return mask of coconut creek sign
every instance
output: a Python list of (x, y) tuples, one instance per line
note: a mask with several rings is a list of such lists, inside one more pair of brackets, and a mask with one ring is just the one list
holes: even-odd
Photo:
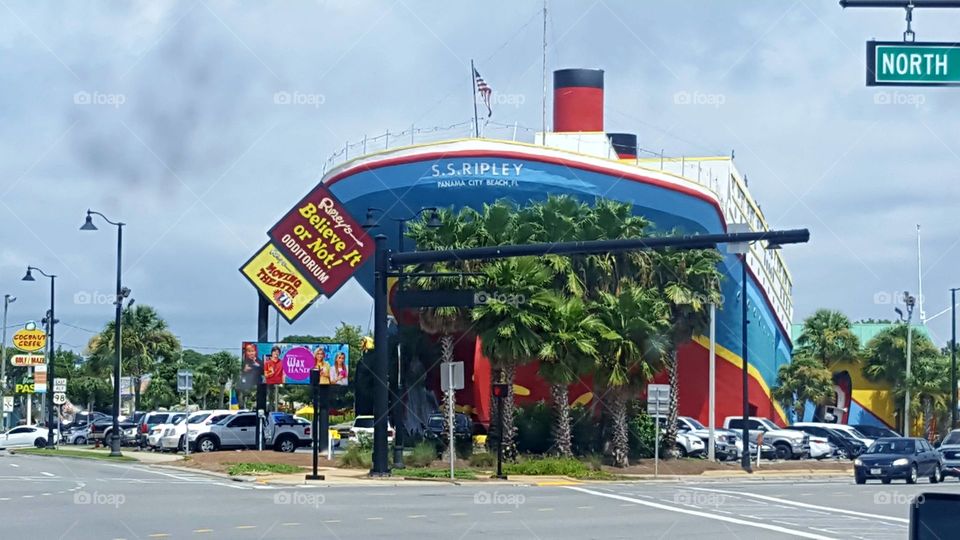
[(888, 42), (868, 41), (867, 46), (867, 57), (866, 64), (867, 86), (960, 86), (960, 45), (953, 43), (919, 42)]
[(269, 241), (239, 270), (261, 294), (268, 299), (289, 322), (293, 322), (321, 295), (329, 297), (342, 287), (365, 262), (374, 256), (374, 243), (359, 223), (347, 212), (342, 204), (323, 184), (319, 184), (268, 231)]

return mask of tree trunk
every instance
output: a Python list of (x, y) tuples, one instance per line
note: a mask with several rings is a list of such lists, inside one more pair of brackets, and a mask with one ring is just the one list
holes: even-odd
[(931, 440), (931, 435), (934, 428), (934, 419), (932, 398), (928, 396), (924, 396), (922, 399), (923, 403), (925, 420), (925, 436), (928, 441)]
[(610, 393), (611, 398), (610, 407), (611, 420), (613, 433), (612, 434), (612, 458), (614, 466), (623, 468), (629, 465), (629, 456), (627, 414), (627, 404), (626, 393), (623, 389), (615, 388)]
[[(442, 392), (442, 395), (440, 411), (443, 417), (443, 432), (440, 439), (444, 441), (445, 448), (441, 458), (445, 461), (449, 461), (450, 454), (453, 450), (454, 444), (449, 438), (449, 426), (450, 411), (455, 409), (455, 392)], [(440, 339), (441, 349), (441, 361), (440, 369), (444, 371), (449, 370), (449, 363), (454, 361), (454, 336), (447, 334), (443, 334)]]
[(140, 410), (140, 377), (131, 378), (134, 385), (134, 403), (132, 414)]
[(572, 440), (568, 388), (566, 384), (560, 383), (558, 384), (551, 384), (550, 388), (551, 396), (555, 411), (555, 421), (553, 427), (553, 436), (555, 448), (558, 454), (563, 457), (572, 457)]
[[(487, 448), (488, 452), (495, 454), (497, 450), (495, 443), (500, 440), (500, 435), (498, 423), (499, 413), (499, 399), (493, 396), (491, 384), (491, 404), (490, 421), (487, 440)], [(502, 373), (500, 369), (491, 366), (491, 379), (492, 383), (497, 383), (502, 380)]]
[(678, 356), (675, 348), (671, 353), (671, 357), (668, 366), (669, 383), (670, 389), (670, 399), (668, 413), (664, 430), (664, 447), (668, 449), (666, 453), (666, 457), (674, 458), (677, 457), (676, 446), (676, 441), (678, 433), (677, 427), (679, 383), (678, 374)]
[(502, 369), (502, 379), (503, 383), (507, 384), (507, 394), (502, 403), (503, 407), (503, 450), (504, 458), (508, 460), (515, 461), (518, 454), (516, 446), (516, 429), (514, 423), (514, 416), (515, 408), (513, 387), (516, 367), (509, 364)]

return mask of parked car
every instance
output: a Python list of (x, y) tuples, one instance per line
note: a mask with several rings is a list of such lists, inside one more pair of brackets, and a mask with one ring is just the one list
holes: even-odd
[[(225, 418), (218, 423), (211, 425), (209, 432), (199, 435), (196, 440), (196, 447), (202, 452), (208, 452), (226, 448), (257, 448), (256, 434), (258, 418), (256, 412), (250, 411), (233, 414)], [(293, 452), (296, 448), (311, 445), (311, 427), (300, 424), (290, 414), (274, 412), (266, 415), (263, 431), (265, 447), (284, 452)]]
[[(356, 416), (351, 424), (349, 430), (349, 438), (356, 440), (359, 436), (364, 436), (372, 438), (374, 434), (374, 417), (367, 415)], [(388, 422), (388, 441), (392, 441), (394, 436), (394, 429)]]
[(209, 426), (235, 413), (235, 411), (225, 410), (203, 410), (195, 412), (188, 416), (183, 417), (171, 424), (165, 426), (161, 434), (159, 448), (164, 451), (182, 451), (184, 448), (184, 443), (187, 439), (186, 435), (189, 427), (190, 434), (194, 436), (198, 433), (199, 426)]
[(152, 411), (142, 415), (137, 422), (137, 445), (142, 447), (149, 445), (149, 437), (154, 427), (161, 424), (167, 423), (171, 417), (172, 413), (168, 411)]
[[(473, 425), (472, 421), (468, 415), (461, 413), (455, 413), (454, 422), (454, 437), (457, 439), (470, 439), (473, 435)], [(427, 438), (436, 438), (445, 437), (444, 428), (445, 419), (442, 414), (438, 412), (434, 412), (428, 418), (425, 434)], [(372, 429), (370, 433), (372, 437)]]
[(869, 437), (860, 432), (855, 428), (851, 426), (843, 424), (839, 424), (819, 422), (799, 422), (793, 425), (796, 426), (813, 426), (833, 429), (841, 431), (854, 438), (861, 441), (864, 445), (868, 447), (873, 443), (875, 439)]
[[(47, 428), (35, 425), (24, 425), (15, 427), (0, 435), (0, 447), (4, 448), (31, 447), (44, 448), (47, 444), (47, 438), (49, 434)], [(60, 440), (58, 431), (54, 430), (55, 443)]]
[(826, 437), (814, 436), (810, 436), (809, 439), (810, 449), (810, 453), (809, 457), (818, 460), (834, 456), (837, 450), (836, 446), (832, 445)]
[[(734, 432), (720, 428), (714, 428), (715, 444), (715, 456), (719, 461), (734, 460), (739, 459), (740, 452), (737, 447), (736, 442), (736, 435)], [(698, 437), (703, 441), (705, 445), (709, 443), (709, 429), (693, 417), (681, 416), (677, 418), (677, 427), (679, 432), (686, 432)]]
[(208, 448), (204, 449), (200, 449), (197, 441), (205, 434), (209, 433), (212, 429), (214, 425), (220, 424), (236, 414), (250, 412), (247, 410), (241, 410), (237, 411), (228, 411), (229, 414), (216, 416), (220, 419), (214, 421), (211, 417), (209, 424), (205, 421), (190, 427), (188, 438), (191, 450), (199, 450), (208, 452), (215, 450), (212, 446), (212, 440), (205, 443)]
[(818, 437), (825, 438), (836, 447), (836, 456), (842, 459), (853, 459), (857, 457), (865, 451), (867, 447), (864, 443), (859, 440), (852, 437), (844, 431), (830, 428), (810, 425), (795, 425), (790, 428), (808, 433), (809, 435)]
[(901, 437), (901, 435), (889, 428), (863, 424), (854, 424), (850, 426), (865, 436), (874, 439), (886, 437)]
[(160, 450), (160, 441), (165, 431), (169, 428), (187, 418), (187, 412), (170, 412), (163, 422), (155, 424), (151, 427), (149, 432), (146, 436), (146, 446), (152, 449)]
[[(92, 441), (107, 445), (109, 444), (111, 439), (113, 430), (111, 418), (97, 420), (91, 425), (88, 437), (88, 442)], [(127, 421), (120, 421), (118, 425), (121, 431), (121, 445), (126, 445), (135, 444), (137, 440), (137, 424)]]
[[(749, 435), (752, 442), (756, 442), (762, 434), (762, 442), (771, 445), (776, 451), (776, 457), (781, 460), (798, 459), (810, 455), (809, 435), (803, 432), (789, 429), (782, 429), (769, 419), (760, 417), (748, 417), (748, 423)], [(743, 429), (743, 418), (738, 416), (726, 417), (723, 428), (738, 431)]]
[(943, 461), (941, 455), (925, 439), (900, 437), (898, 438), (879, 438), (867, 451), (854, 461), (855, 482), (862, 485), (869, 479), (880, 479), (884, 484), (888, 484), (894, 479), (904, 479), (909, 484), (915, 484), (920, 476), (928, 476), (931, 483), (936, 483), (943, 479)]
[[(675, 444), (676, 453), (681, 457), (698, 457), (702, 455), (706, 452), (706, 446), (707, 442), (696, 435), (690, 432), (688, 423), (681, 422), (679, 417), (677, 423), (677, 438)], [(666, 429), (667, 418), (663, 417), (659, 417), (658, 421), (662, 430)]]
[(62, 431), (63, 443), (75, 445), (84, 445), (89, 442), (90, 426), (86, 424), (83, 425), (75, 426), (69, 429)]
[(943, 471), (944, 476), (951, 476), (960, 478), (960, 428), (950, 432), (941, 443), (938, 449), (941, 455), (943, 464)]

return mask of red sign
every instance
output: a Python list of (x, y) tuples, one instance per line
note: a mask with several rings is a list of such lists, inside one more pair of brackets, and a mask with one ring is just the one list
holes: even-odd
[(358, 270), (360, 266), (374, 255), (374, 243), (361, 226), (323, 184), (319, 184), (274, 226), (268, 233), (274, 244), (303, 274), (323, 295), (331, 296)]

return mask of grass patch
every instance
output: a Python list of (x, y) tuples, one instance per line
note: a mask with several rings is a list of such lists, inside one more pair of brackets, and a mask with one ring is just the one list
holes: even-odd
[[(415, 479), (449, 479), (450, 475), (449, 469), (419, 468), (408, 468), (399, 470), (395, 468), (392, 472), (398, 476)], [(475, 480), (477, 477), (475, 472), (471, 469), (456, 469), (454, 475), (455, 479), (470, 480)]]
[(346, 468), (361, 469), (369, 469), (372, 465), (372, 450), (361, 445), (356, 444), (350, 446), (340, 457), (339, 465)]
[(298, 466), (286, 464), (264, 463), (228, 463), (227, 473), (232, 476), (243, 475), (268, 474), (290, 474), (300, 472), (302, 469)]
[(421, 441), (411, 450), (409, 454), (404, 457), (405, 464), (413, 468), (418, 468), (429, 467), (437, 458), (437, 449), (435, 444), (431, 441)]
[(525, 458), (515, 463), (504, 463), (504, 473), (508, 475), (554, 476), (567, 476), (572, 478), (600, 480), (615, 479), (613, 475), (574, 458), (543, 457)]
[(479, 452), (479, 453), (470, 454), (469, 461), (470, 466), (476, 468), (491, 468), (496, 466), (496, 455), (488, 452)]
[(137, 461), (134, 457), (127, 456), (111, 457), (108, 452), (102, 451), (84, 450), (57, 448), (59, 449), (33, 448), (20, 448), (12, 450), (14, 454), (35, 455), (87, 459), (108, 461), (121, 462), (133, 462)]

